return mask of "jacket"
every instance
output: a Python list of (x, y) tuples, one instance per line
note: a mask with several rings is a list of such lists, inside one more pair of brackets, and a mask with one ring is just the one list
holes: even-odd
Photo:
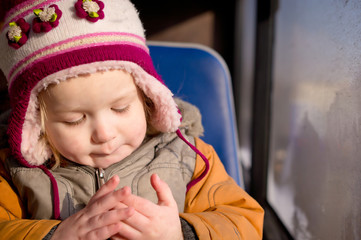
[[(205, 178), (191, 188), (186, 195), (185, 200), (184, 212), (179, 215), (193, 226), (200, 240), (201, 239), (249, 239), (251, 240), (262, 239), (263, 220), (264, 212), (260, 205), (235, 183), (235, 181), (228, 175), (213, 148), (196, 137), (195, 143), (196, 147), (209, 159), (210, 169)], [(4, 168), (2, 163), (0, 169), (1, 174), (0, 179), (0, 235), (5, 239), (41, 239), (56, 225), (61, 221), (53, 220), (27, 220), (24, 206), (21, 200), (8, 181), (10, 179)], [(204, 162), (197, 154), (193, 178), (201, 174), (204, 167)], [(0, 156), (3, 163), (7, 155), (9, 150), (2, 150)]]

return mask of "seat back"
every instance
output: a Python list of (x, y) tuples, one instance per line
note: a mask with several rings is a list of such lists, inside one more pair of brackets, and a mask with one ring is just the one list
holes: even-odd
[(196, 44), (183, 44), (177, 43), (155, 42), (149, 41), (150, 54), (153, 60), (156, 69), (175, 96), (191, 103), (198, 107), (202, 115), (202, 123), (204, 127), (204, 137), (201, 137), (204, 141), (212, 145), (216, 151), (230, 176), (242, 187), (244, 187), (241, 169), (238, 156), (238, 141), (237, 130), (235, 122), (235, 116), (233, 96), (229, 71), (223, 59), (213, 50), (207, 47)]

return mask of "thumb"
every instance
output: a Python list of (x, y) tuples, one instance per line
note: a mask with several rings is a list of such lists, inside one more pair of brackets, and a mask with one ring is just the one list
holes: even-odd
[(171, 190), (168, 185), (168, 184), (161, 180), (157, 174), (153, 174), (151, 177), (151, 182), (152, 186), (156, 192), (157, 193), (158, 201), (158, 205), (163, 206), (175, 206), (177, 205), (172, 194)]

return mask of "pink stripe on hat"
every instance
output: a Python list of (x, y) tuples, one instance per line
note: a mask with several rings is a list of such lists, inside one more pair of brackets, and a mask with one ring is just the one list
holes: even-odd
[[(127, 33), (111, 32), (106, 32), (102, 33), (96, 33), (78, 36), (73, 38), (67, 39), (63, 41), (58, 42), (44, 48), (38, 50), (29, 55), (17, 63), (10, 71), (8, 78), (10, 78), (13, 73), (20, 65), (24, 64), (24, 62), (28, 61), (32, 58), (37, 55), (40, 55), (45, 52), (50, 50), (51, 49), (62, 49), (61, 45), (66, 45), (66, 44), (78, 41), (81, 41), (85, 39), (92, 39), (95, 43), (99, 41), (97, 41), (97, 37), (115, 36), (120, 37), (129, 37), (128, 39), (130, 42), (131, 38), (133, 38), (137, 39), (145, 45), (139, 45), (139, 47), (143, 48), (145, 51), (149, 53), (149, 51), (145, 44), (145, 39), (141, 37), (134, 34)], [(57, 50), (52, 50), (57, 53), (62, 53), (60, 50), (56, 51)], [(107, 44), (104, 42), (99, 42), (99, 44)], [(69, 48), (71, 48), (75, 45), (69, 45)], [(109, 40), (111, 41), (111, 37)], [(67, 48), (63, 49), (64, 50)]]
[(29, 67), (20, 74), (18, 75), (9, 89), (10, 94), (10, 98), (16, 98), (20, 91), (28, 90), (21, 87), (26, 83), (30, 85), (30, 90), (43, 78), (60, 70), (84, 64), (109, 60), (121, 60), (134, 62), (144, 68), (145, 71), (162, 81), (155, 70), (150, 57), (146, 52), (139, 48), (131, 45), (125, 45), (100, 45), (72, 50), (72, 51), (63, 52), (59, 54), (55, 54), (36, 62)]
[[(51, 46), (45, 48), (33, 53), (26, 58), (21, 61), (16, 65), (11, 70), (8, 76), (9, 82), (9, 87), (11, 87), (13, 80), (17, 76), (13, 76), (14, 74), (19, 75), (25, 68), (29, 68), (37, 62), (52, 56), (62, 54), (67, 52), (81, 49), (86, 48), (98, 46), (102, 46), (105, 44), (109, 46), (112, 45), (130, 45), (135, 47), (140, 48), (149, 54), (149, 50), (145, 45), (139, 44), (139, 42), (134, 40), (131, 35), (117, 34), (110, 34), (112, 35), (105, 34), (100, 35), (88, 37), (82, 37), (78, 39), (74, 39), (73, 41), (65, 41), (61, 43)], [(65, 47), (64, 45), (68, 43), (72, 43)], [(93, 43), (85, 44), (88, 42), (95, 42)], [(102, 38), (98, 39), (100, 37), (105, 37), (106, 39)], [(108, 42), (103, 42), (106, 40)], [(78, 41), (78, 43), (74, 42)]]

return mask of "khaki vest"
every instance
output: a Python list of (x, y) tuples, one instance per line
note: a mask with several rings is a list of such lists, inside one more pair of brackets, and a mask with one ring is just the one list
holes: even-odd
[[(74, 163), (70, 163), (65, 167), (60, 167), (51, 172), (54, 176), (59, 187), (60, 210), (61, 219), (64, 219), (82, 209), (88, 202), (98, 189), (101, 181), (104, 180), (105, 182), (115, 175), (119, 175), (120, 181), (118, 189), (125, 186), (131, 187), (132, 193), (157, 203), (158, 201), (156, 194), (150, 183), (150, 176), (155, 173), (170, 186), (174, 197), (178, 205), (179, 212), (183, 212), (186, 192), (186, 186), (193, 176), (196, 156), (195, 152), (174, 133), (164, 133), (145, 141), (138, 149), (125, 159), (112, 165), (100, 173), (99, 170), (88, 166), (82, 166)], [(28, 217), (34, 219), (49, 219), (53, 218), (53, 206), (52, 189), (50, 179), (41, 169), (35, 168), (27, 168), (20, 166), (17, 162), (9, 160), (8, 167), (14, 184), (18, 190), (21, 198), (26, 201), (26, 205), (29, 215)], [(194, 145), (194, 137), (188, 137), (189, 141)]]
[[(196, 153), (174, 133), (164, 133), (157, 136), (145, 140), (142, 145), (129, 156), (121, 161), (112, 165), (102, 172), (89, 166), (82, 166), (71, 162), (65, 167), (60, 167), (51, 172), (55, 178), (59, 189), (60, 209), (60, 215), (62, 220), (82, 209), (99, 188), (101, 182), (105, 182), (115, 175), (119, 175), (120, 183), (117, 189), (127, 186), (131, 187), (132, 193), (147, 199), (155, 203), (159, 202), (158, 201), (156, 194), (150, 183), (150, 176), (155, 173), (170, 186), (174, 197), (178, 205), (179, 212), (183, 212), (186, 192), (186, 186), (192, 178), (195, 166)], [(28, 218), (37, 219), (53, 219), (53, 191), (49, 177), (40, 169), (36, 168), (28, 168), (21, 166), (16, 160), (10, 159), (6, 162), (13, 181), (28, 212)], [(194, 106), (186, 102), (179, 99), (175, 99), (183, 118), (181, 127), (182, 133), (194, 146), (194, 137), (200, 137), (203, 133), (203, 127), (201, 121), (201, 115), (198, 109)]]

